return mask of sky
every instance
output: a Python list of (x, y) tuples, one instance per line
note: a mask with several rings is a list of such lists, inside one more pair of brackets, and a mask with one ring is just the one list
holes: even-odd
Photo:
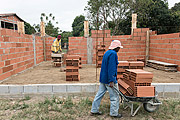
[[(76, 16), (82, 15), (86, 16), (86, 12), (84, 10), (85, 6), (87, 6), (87, 1), (89, 0), (1, 0), (0, 14), (9, 13), (15, 13), (21, 18), (25, 21), (31, 24), (31, 25), (40, 23), (40, 19), (41, 13), (44, 13), (48, 15), (51, 13), (52, 13), (58, 23), (56, 26), (60, 28), (63, 31), (72, 31), (72, 23)], [(169, 6), (169, 8), (173, 7), (175, 3), (176, 3), (180, 2), (180, 0), (168, 0)]]

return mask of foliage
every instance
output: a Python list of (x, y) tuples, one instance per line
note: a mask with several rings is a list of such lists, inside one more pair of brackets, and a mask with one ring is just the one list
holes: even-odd
[(88, 6), (85, 7), (85, 9), (88, 13), (88, 18), (90, 22), (94, 29), (112, 29), (113, 33), (114, 34), (118, 34), (119, 30), (120, 32), (119, 23), (123, 22), (123, 20), (127, 18), (128, 14), (130, 14), (130, 11), (127, 0), (97, 0), (99, 1), (93, 0), (89, 0), (88, 2)]
[(81, 15), (80, 16), (76, 16), (76, 17), (73, 22), (72, 25), (73, 31), (72, 32), (73, 36), (83, 36), (84, 28), (84, 26), (85, 16)]
[(173, 6), (171, 10), (168, 9), (168, 4), (167, 0), (97, 0), (99, 1), (93, 0), (88, 0), (88, 4), (85, 8), (88, 14), (88, 18), (93, 29), (111, 29), (113, 35), (114, 34), (130, 34), (131, 30), (131, 14), (133, 13), (137, 13), (138, 17), (137, 18), (137, 27), (142, 28), (150, 28), (151, 30), (155, 30), (160, 34), (164, 33), (168, 33), (179, 32), (180, 20), (180, 13), (179, 11), (180, 7), (180, 3), (176, 3), (174, 7)]
[(180, 10), (180, 1), (179, 3), (175, 3), (175, 5), (170, 9), (174, 12), (178, 12), (179, 14)]
[[(51, 15), (53, 14), (51, 13), (48, 15), (44, 14), (46, 13), (41, 13), (41, 15), (40, 20), (44, 22), (45, 24), (45, 33), (53, 37), (57, 37), (60, 32), (59, 27), (55, 27), (56, 23), (57, 24), (59, 23), (55, 21), (55, 16)], [(34, 28), (35, 28), (37, 32), (40, 32), (40, 25), (38, 24), (34, 24)]]
[[(15, 120), (23, 119), (44, 120), (59, 120), (80, 119), (84, 119), (82, 120), (91, 119), (112, 119), (109, 115), (110, 109), (109, 96), (105, 95), (101, 102), (100, 109), (104, 114), (99, 116), (90, 116), (90, 112), (93, 98), (91, 96), (91, 99), (87, 98), (74, 98), (70, 97), (66, 98), (62, 98), (52, 97), (43, 99), (39, 99), (37, 100), (33, 98), (27, 101), (22, 100), (8, 99), (1, 99), (0, 102), (0, 119), (4, 120), (5, 119), (17, 119)], [(161, 120), (165, 119), (174, 120), (179, 120), (180, 118), (179, 113), (180, 115), (180, 100), (178, 99), (168, 99), (164, 100), (160, 100), (163, 101), (158, 110), (152, 113), (149, 113), (144, 110), (143, 107), (140, 108), (137, 115), (133, 117), (130, 116), (130, 109), (123, 110), (123, 105), (120, 105), (120, 110), (124, 117), (124, 119), (140, 120), (153, 119)], [(140, 104), (138, 103), (134, 103), (134, 106), (136, 107)]]
[(35, 33), (35, 31), (34, 27), (32, 27), (29, 23), (25, 22), (24, 27), (25, 25), (25, 34), (29, 34), (30, 35), (34, 33)]
[(73, 36), (72, 33), (73, 32), (63, 31), (61, 34), (62, 37), (61, 40), (62, 47), (64, 47), (64, 43), (67, 43), (68, 45), (68, 38)]

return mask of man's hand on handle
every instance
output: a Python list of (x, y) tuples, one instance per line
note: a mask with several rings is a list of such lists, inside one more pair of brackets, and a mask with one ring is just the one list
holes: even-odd
[(109, 85), (109, 87), (113, 88), (114, 84), (114, 82), (110, 82)]

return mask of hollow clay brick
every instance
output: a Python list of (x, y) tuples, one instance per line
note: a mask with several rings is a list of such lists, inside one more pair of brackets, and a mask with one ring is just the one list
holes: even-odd
[(135, 86), (134, 96), (139, 97), (153, 97), (155, 94), (155, 87), (153, 86), (137, 86), (136, 88)]

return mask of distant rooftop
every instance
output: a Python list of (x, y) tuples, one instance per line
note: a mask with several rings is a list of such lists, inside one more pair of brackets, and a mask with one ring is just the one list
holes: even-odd
[(0, 17), (7, 17), (12, 16), (16, 16), (20, 21), (25, 22), (24, 20), (19, 17), (16, 13), (6, 13), (4, 14), (0, 14)]

